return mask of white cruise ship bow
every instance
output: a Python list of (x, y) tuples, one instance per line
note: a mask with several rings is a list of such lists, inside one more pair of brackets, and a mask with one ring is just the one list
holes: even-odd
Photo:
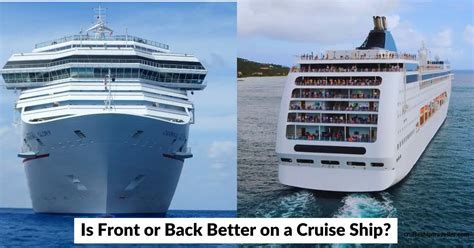
[(162, 214), (167, 211), (175, 191), (185, 159), (192, 157), (188, 142), (189, 125), (194, 121), (194, 106), (188, 97), (188, 91), (205, 89), (204, 79), (207, 72), (197, 58), (188, 54), (171, 53), (167, 45), (129, 35), (112, 35), (112, 30), (105, 25), (104, 15), (100, 12), (95, 23), (87, 32), (38, 44), (32, 52), (13, 54), (1, 71), (7, 89), (22, 90), (15, 107), (21, 112), (22, 132), (22, 149), (18, 156), (22, 158), (34, 210), (43, 213), (106, 214)]

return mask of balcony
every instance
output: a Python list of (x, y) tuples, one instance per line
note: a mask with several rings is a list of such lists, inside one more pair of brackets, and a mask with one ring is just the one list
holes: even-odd
[(289, 122), (300, 123), (304, 123), (315, 124), (313, 123), (322, 124), (338, 124), (361, 125), (376, 125), (378, 121), (378, 116), (375, 114), (343, 114), (321, 113), (289, 113), (287, 120)]
[(292, 67), (291, 72), (303, 72), (326, 73), (349, 72), (399, 72), (403, 71), (402, 64), (339, 64), (335, 65), (317, 64), (300, 64), (302, 65)]
[(372, 143), (376, 141), (377, 137), (377, 127), (349, 127), (327, 126), (315, 126), (293, 125), (288, 125), (286, 132), (286, 137), (291, 140), (325, 141), (348, 142), (353, 142)]
[(377, 86), (381, 84), (382, 80), (380, 77), (299, 77), (295, 79), (295, 84), (301, 86)]
[(356, 101), (358, 102), (350, 101), (291, 101), (290, 103), (289, 110), (300, 111), (298, 110), (317, 111), (342, 111), (346, 112), (346, 111), (369, 112), (378, 112), (378, 102), (364, 102)]
[(324, 99), (379, 99), (380, 93), (379, 89), (294, 89), (292, 93), (292, 98), (303, 98)]

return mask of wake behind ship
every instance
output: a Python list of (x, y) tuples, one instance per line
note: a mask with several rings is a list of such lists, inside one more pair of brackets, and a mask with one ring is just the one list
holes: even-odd
[(193, 156), (187, 145), (189, 127), (194, 121), (194, 107), (186, 93), (191, 90), (201, 90), (205, 88), (204, 78), (207, 72), (197, 58), (188, 54), (171, 53), (167, 45), (129, 35), (112, 35), (112, 30), (105, 25), (104, 16), (100, 7), (95, 24), (84, 33), (38, 44), (31, 53), (13, 54), (1, 71), (7, 89), (22, 90), (15, 107), (21, 112), (22, 130), (22, 151), (18, 154), (23, 160), (33, 207), (36, 212), (59, 213), (144, 214), (148, 213), (161, 214), (167, 211), (175, 191), (185, 159)]
[(282, 98), (277, 133), (276, 151), (279, 159), (279, 179), (281, 183), (296, 187), (320, 190), (348, 192), (365, 192), (385, 190), (400, 181), (408, 174), (446, 118), (448, 109), (452, 76), (448, 63), (437, 59), (428, 61), (428, 50), (423, 46), (419, 51), (419, 56), (398, 52), (391, 34), (387, 29), (385, 17), (373, 17), (374, 26), (364, 43), (355, 50), (345, 50), (329, 51), (321, 55), (308, 54), (301, 56), (289, 73)]

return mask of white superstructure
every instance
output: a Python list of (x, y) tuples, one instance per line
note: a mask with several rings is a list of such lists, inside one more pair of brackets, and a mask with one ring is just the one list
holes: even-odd
[(95, 25), (80, 34), (38, 44), (32, 52), (13, 54), (1, 71), (7, 88), (22, 90), (15, 107), (21, 112), (22, 132), (22, 151), (17, 155), (22, 158), (29, 186), (33, 207), (36, 212), (61, 213), (105, 213), (118, 214), (163, 213), (167, 211), (179, 179), (184, 160), (193, 156), (187, 146), (189, 127), (194, 121), (194, 107), (187, 95), (188, 90), (201, 90), (205, 88), (204, 78), (207, 72), (197, 58), (188, 54), (171, 53), (168, 46), (160, 43), (128, 35), (112, 35), (112, 30), (106, 26), (100, 9)]
[(374, 17), (374, 27), (361, 47), (354, 50), (330, 51), (320, 55), (307, 54), (299, 57), (288, 76), (281, 103), (277, 135), (276, 150), (279, 160), (279, 179), (281, 183), (296, 187), (320, 190), (348, 192), (365, 192), (385, 190), (403, 179), (410, 171), (446, 118), (448, 109), (452, 76), (448, 63), (441, 61), (428, 61), (428, 50), (423, 46), (418, 55), (398, 53), (390, 32), (386, 30), (385, 17)]

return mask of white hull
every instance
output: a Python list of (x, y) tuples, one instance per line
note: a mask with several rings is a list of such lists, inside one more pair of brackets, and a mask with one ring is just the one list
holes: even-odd
[[(43, 213), (118, 214), (163, 213), (167, 211), (175, 191), (183, 164), (183, 159), (164, 157), (166, 153), (178, 151), (186, 142), (188, 136), (189, 124), (177, 124), (137, 115), (105, 113), (78, 116), (36, 124), (23, 123), (23, 132), (31, 147), (40, 157), (33, 159), (25, 159), (24, 164), (34, 211)], [(79, 129), (85, 137), (81, 138), (74, 132)], [(139, 129), (142, 133), (134, 136)], [(42, 145), (35, 139), (40, 138)]]
[[(383, 160), (386, 166), (392, 165), (393, 170), (371, 169), (336, 168), (332, 167), (328, 168), (322, 167), (285, 165), (281, 163), (279, 165), (279, 179), (280, 183), (290, 186), (318, 190), (344, 192), (374, 192), (386, 190), (399, 182), (407, 176), (444, 122), (447, 116), (448, 104), (445, 104), (442, 108), (425, 127), (421, 128), (417, 134), (413, 137), (413, 141), (401, 150), (401, 159), (397, 162), (395, 156)], [(321, 155), (323, 156), (316, 156), (317, 159), (333, 159), (334, 157)], [(348, 158), (339, 157), (343, 164), (352, 159)], [(370, 162), (373, 158), (359, 158), (358, 161), (363, 161)], [(314, 158), (314, 156), (300, 156), (297, 157)]]
[[(295, 85), (295, 79), (299, 77), (322, 76), (316, 73), (290, 73), (283, 93), (277, 133), (276, 151), (279, 159), (279, 181), (285, 185), (302, 188), (327, 191), (348, 192), (373, 192), (386, 190), (400, 181), (407, 176), (446, 119), (451, 91), (451, 75), (437, 84), (422, 88), (419, 82), (409, 84), (405, 90), (404, 73), (390, 72), (385, 73), (381, 72), (376, 75), (383, 78), (381, 85), (373, 87), (379, 89), (381, 93), (378, 114), (377, 139), (374, 143), (356, 142), (288, 139), (286, 135), (288, 122), (287, 118), (293, 90), (303, 87)], [(313, 145), (333, 147), (352, 147), (363, 148), (366, 153), (362, 155), (307, 152), (294, 151), (297, 145)], [(444, 92), (448, 93), (446, 101), (422, 126), (417, 127), (421, 108)], [(405, 91), (407, 100), (408, 110), (403, 115), (401, 110)], [(354, 161), (361, 162), (366, 166), (351, 166), (347, 164)], [(335, 165), (322, 164), (323, 160), (339, 162)], [(327, 73), (323, 76), (345, 76), (341, 73)], [(397, 145), (410, 133), (413, 133), (403, 143), (398, 149)], [(358, 76), (374, 76), (374, 73), (359, 73)], [(297, 160), (309, 160), (315, 162), (309, 163), (301, 163)], [(371, 166), (372, 163), (383, 163), (382, 167)], [(324, 86), (309, 86), (315, 88), (324, 88)], [(290, 162), (280, 160), (282, 159), (292, 160)]]

